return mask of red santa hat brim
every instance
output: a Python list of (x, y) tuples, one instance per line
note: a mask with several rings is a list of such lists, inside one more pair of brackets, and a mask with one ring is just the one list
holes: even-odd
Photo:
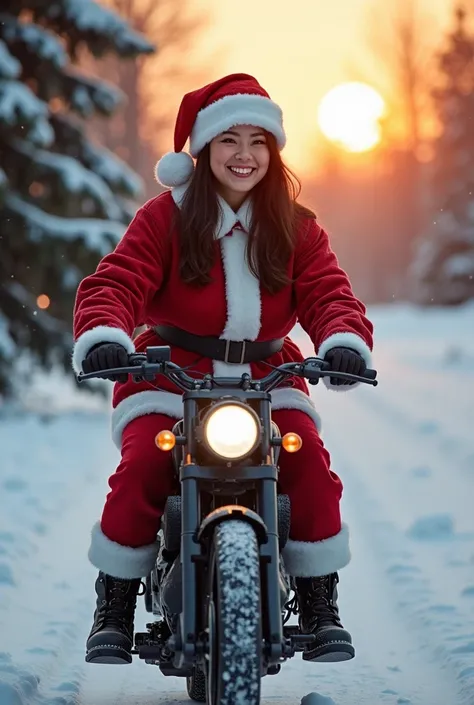
[(198, 113), (190, 138), (190, 152), (195, 158), (205, 145), (212, 141), (218, 135), (236, 125), (253, 125), (264, 129), (274, 135), (279, 148), (283, 149), (286, 143), (286, 137), (282, 124), (283, 117), (281, 108), (275, 102), (268, 98), (260, 95), (244, 94), (236, 94), (226, 96), (206, 107)]

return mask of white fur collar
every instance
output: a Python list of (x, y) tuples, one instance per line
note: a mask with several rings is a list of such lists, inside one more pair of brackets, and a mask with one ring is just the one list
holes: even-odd
[[(234, 212), (224, 199), (218, 195), (220, 210), (220, 218), (214, 235), (215, 239), (220, 239), (229, 233), (238, 221), (241, 225), (243, 230), (248, 233), (250, 229), (252, 210), (250, 199), (247, 199), (242, 205), (237, 212)], [(171, 189), (171, 194), (178, 207), (181, 207), (189, 182), (185, 184)]]

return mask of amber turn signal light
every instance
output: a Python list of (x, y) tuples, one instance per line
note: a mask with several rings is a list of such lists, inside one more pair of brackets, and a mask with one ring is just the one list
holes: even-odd
[(282, 446), (287, 452), (292, 453), (296, 452), (300, 450), (303, 444), (302, 439), (298, 434), (291, 432), (285, 434), (282, 438), (281, 442)]
[(176, 437), (171, 431), (167, 430), (162, 430), (156, 435), (155, 439), (155, 443), (158, 448), (163, 451), (170, 451), (175, 447), (176, 443)]

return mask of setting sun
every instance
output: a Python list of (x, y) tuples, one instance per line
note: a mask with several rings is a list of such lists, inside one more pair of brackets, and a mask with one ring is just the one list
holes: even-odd
[(381, 95), (373, 88), (367, 84), (356, 82), (351, 82), (338, 85), (329, 91), (320, 102), (318, 113), (318, 121), (320, 129), (327, 139), (340, 145), (349, 152), (363, 152), (372, 149), (379, 143), (381, 138), (379, 121), (385, 111), (385, 103)]

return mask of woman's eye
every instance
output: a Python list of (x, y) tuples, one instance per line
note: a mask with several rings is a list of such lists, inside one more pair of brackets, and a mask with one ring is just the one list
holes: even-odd
[(252, 144), (257, 145), (264, 145), (266, 144), (265, 140), (257, 140)]
[(233, 143), (234, 141), (233, 139), (228, 137), (229, 138), (225, 138), (221, 141), (224, 143)]

